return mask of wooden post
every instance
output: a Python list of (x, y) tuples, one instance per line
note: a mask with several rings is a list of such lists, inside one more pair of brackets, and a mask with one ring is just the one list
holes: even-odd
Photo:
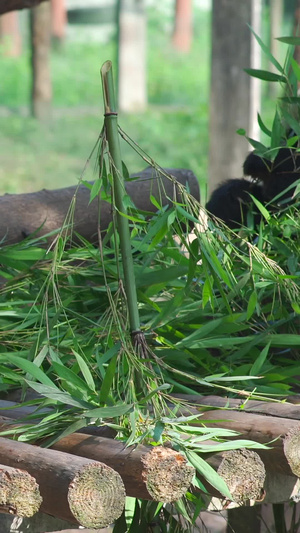
[(57, 44), (62, 44), (65, 38), (67, 19), (67, 13), (66, 9), (65, 0), (51, 0), (52, 27), (52, 37)]
[(4, 52), (6, 56), (14, 57), (18, 57), (21, 53), (21, 38), (19, 24), (18, 12), (14, 11), (5, 14), (0, 17), (0, 41), (4, 48)]
[(49, 58), (50, 52), (51, 24), (51, 7), (49, 2), (45, 2), (33, 8), (30, 13), (31, 42), (32, 85), (32, 115), (39, 120), (47, 120), (50, 115), (50, 111), (52, 95), (52, 90), (50, 68)]
[(120, 0), (119, 25), (119, 56), (118, 60), (119, 66), (119, 74), (118, 78), (119, 86), (118, 90), (119, 106), (119, 110), (124, 112), (139, 111), (145, 110), (147, 103), (146, 72), (146, 16), (143, 0)]
[(191, 46), (192, 38), (192, 0), (176, 0), (175, 13), (175, 20), (174, 31), (172, 41), (174, 48), (181, 52), (185, 53), (189, 52)]
[(209, 133), (210, 137), (209, 160), (209, 181), (208, 186), (210, 193), (221, 182), (227, 179), (242, 177), (242, 165), (249, 148), (244, 138), (236, 134), (237, 129), (244, 128), (250, 136), (257, 136), (253, 129), (259, 105), (259, 83), (255, 80), (250, 78), (242, 69), (247, 68), (258, 68), (260, 55), (247, 24), (251, 25), (259, 35), (261, 0), (245, 0), (241, 3), (234, 0), (213, 0), (212, 23), (212, 48), (210, 102), (210, 118)]

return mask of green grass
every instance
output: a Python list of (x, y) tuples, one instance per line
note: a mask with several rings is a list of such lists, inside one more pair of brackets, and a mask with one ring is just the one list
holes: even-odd
[[(61, 51), (52, 50), (51, 66), (53, 89), (53, 118), (49, 124), (43, 125), (28, 116), (30, 87), (29, 51), (25, 49), (22, 56), (16, 59), (8, 58), (0, 51), (0, 194), (8, 193), (30, 192), (44, 188), (57, 188), (77, 183), (85, 163), (102, 127), (103, 105), (99, 69), (105, 60), (112, 59), (115, 65), (116, 50), (114, 41), (104, 45), (99, 43), (83, 44), (67, 42)], [(171, 24), (170, 15), (163, 16), (153, 9), (149, 12), (148, 31), (148, 91), (149, 107), (146, 113), (120, 116), (120, 125), (144, 150), (163, 167), (186, 167), (193, 170), (202, 184), (206, 183), (208, 143), (207, 129), (208, 115), (208, 102), (210, 13), (195, 9), (195, 31), (193, 47), (188, 55), (179, 55), (171, 47)], [(140, 171), (145, 165), (128, 146), (122, 145), (123, 157), (130, 172)], [(94, 163), (86, 178), (94, 179)]]

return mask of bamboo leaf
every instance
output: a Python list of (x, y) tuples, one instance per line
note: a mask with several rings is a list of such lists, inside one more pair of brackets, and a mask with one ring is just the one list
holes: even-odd
[(1, 361), (9, 362), (13, 364), (43, 384), (43, 386), (47, 385), (54, 388), (54, 389), (58, 390), (57, 388), (50, 378), (37, 366), (32, 362), (28, 360), (18, 356), (11, 354), (5, 354), (5, 357), (1, 356)]
[(270, 343), (268, 343), (263, 349), (260, 354), (259, 356), (253, 364), (250, 370), (250, 375), (255, 376), (259, 374), (264, 364), (268, 354), (270, 346)]
[(247, 320), (250, 320), (255, 310), (257, 303), (257, 292), (254, 290), (251, 294), (249, 300), (247, 308)]
[(282, 110), (282, 114), (287, 123), (290, 127), (297, 135), (298, 136), (300, 136), (300, 125), (298, 121), (283, 107)]
[(87, 392), (90, 392), (90, 390), (86, 383), (70, 369), (60, 363), (57, 363), (53, 361), (52, 365), (59, 378), (66, 381), (69, 384), (76, 390)]
[(273, 120), (271, 138), (271, 149), (274, 149), (273, 150), (277, 148), (276, 152), (276, 156), (280, 145), (282, 134), (283, 136), (283, 128), (281, 118), (277, 110), (277, 108), (275, 114), (275, 115)]
[(178, 265), (176, 266), (172, 266), (168, 268), (159, 270), (152, 270), (148, 272), (142, 273), (137, 275), (136, 279), (136, 283), (137, 287), (147, 286), (148, 287), (152, 285), (159, 284), (165, 284), (171, 281), (187, 274), (188, 270), (188, 266)]
[(271, 53), (270, 49), (262, 40), (256, 33), (250, 25), (248, 26), (255, 37), (255, 38), (259, 44), (266, 56), (269, 60), (276, 68), (277, 70), (283, 74), (284, 74), (284, 69), (276, 59)]
[(268, 223), (272, 215), (269, 212), (261, 202), (254, 196), (250, 194), (250, 196), (254, 203), (261, 213)]
[(87, 364), (81, 355), (74, 350), (72, 350), (73, 353), (76, 358), (78, 364), (82, 374), (83, 375), (88, 389), (94, 392), (95, 392), (95, 383), (92, 376), (91, 372)]
[(47, 439), (41, 445), (41, 447), (50, 447), (54, 445), (55, 443), (63, 438), (68, 436), (76, 432), (80, 431), (80, 429), (84, 428), (87, 426), (87, 422), (85, 419), (81, 419), (74, 422), (67, 427), (67, 428), (53, 436)]
[(102, 180), (100, 179), (96, 179), (93, 184), (91, 189), (90, 194), (89, 205), (98, 195), (101, 189), (102, 185)]
[(271, 72), (259, 69), (255, 69), (249, 68), (248, 69), (244, 69), (245, 72), (251, 76), (260, 79), (264, 81), (273, 82), (280, 82), (287, 83), (287, 79), (285, 76), (276, 74), (276, 73)]
[(300, 37), (296, 37), (286, 36), (288, 37), (283, 37), (275, 38), (279, 41), (286, 44), (291, 45), (299, 46), (300, 44)]
[(262, 157), (266, 157), (266, 155), (269, 151), (269, 148), (268, 148), (264, 145), (258, 141), (257, 141), (254, 139), (247, 137), (247, 139), (250, 143), (255, 149), (256, 153)]
[(209, 464), (203, 459), (195, 453), (186, 449), (185, 453), (188, 460), (196, 469), (199, 474), (203, 476), (206, 480), (222, 494), (228, 499), (232, 500), (232, 497), (228, 488), (225, 482)]
[(299, 105), (300, 101), (300, 97), (296, 96), (287, 96), (283, 97), (279, 97), (280, 101), (285, 103)]
[(291, 58), (291, 65), (294, 73), (296, 77), (297, 81), (300, 81), (300, 67), (297, 61), (293, 58)]
[(97, 408), (87, 411), (84, 412), (85, 417), (92, 418), (101, 418), (99, 419), (113, 418), (117, 417), (122, 416), (127, 413), (132, 409), (133, 405), (133, 404), (124, 404), (120, 405), (116, 405), (111, 407), (103, 407)]
[(107, 400), (113, 381), (115, 377), (117, 360), (117, 355), (115, 355), (110, 361), (110, 362), (106, 370), (104, 378), (101, 386), (99, 400), (101, 403), (105, 403)]
[(91, 404), (87, 403), (88, 402), (77, 400), (79, 399), (74, 399), (71, 395), (66, 392), (62, 392), (57, 388), (53, 386), (49, 386), (26, 380), (26, 381), (30, 387), (40, 394), (56, 402), (60, 402), (65, 405), (73, 406), (83, 410), (91, 407)]
[(257, 117), (259, 126), (262, 132), (266, 134), (269, 137), (271, 137), (271, 130), (267, 128), (267, 127), (263, 121), (261, 116), (258, 112), (257, 115)]

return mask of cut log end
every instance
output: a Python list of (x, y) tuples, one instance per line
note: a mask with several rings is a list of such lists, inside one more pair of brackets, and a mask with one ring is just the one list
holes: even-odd
[(119, 474), (110, 467), (102, 463), (90, 463), (77, 472), (69, 487), (68, 498), (70, 509), (77, 521), (84, 527), (97, 528), (103, 528), (113, 523), (122, 514), (125, 504), (125, 499), (126, 495), (123, 482)]
[(218, 473), (226, 483), (232, 496), (234, 502), (240, 504), (244, 504), (250, 500), (262, 501), (263, 489), (266, 473), (264, 465), (258, 454), (252, 450), (244, 449), (239, 450), (232, 450), (224, 453), (221, 463), (218, 469)]
[(284, 448), (284, 453), (288, 463), (294, 475), (300, 478), (300, 425), (291, 429), (287, 434), (284, 440), (283, 446)]
[(188, 465), (184, 456), (177, 452), (168, 448), (156, 447), (142, 457), (142, 461), (144, 466), (143, 477), (149, 493), (153, 500), (167, 503), (176, 501), (184, 495), (190, 486), (195, 472), (194, 467)]
[(40, 494), (39, 487), (34, 477), (27, 472), (22, 470), (0, 465), (0, 508), (4, 509), (8, 509), (7, 513), (23, 517), (31, 517), (38, 511), (42, 502), (42, 498)]

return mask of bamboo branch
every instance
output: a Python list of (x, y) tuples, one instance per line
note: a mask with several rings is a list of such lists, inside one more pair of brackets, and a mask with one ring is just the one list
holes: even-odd
[(101, 68), (101, 72), (105, 112), (104, 124), (112, 163), (114, 198), (117, 222), (117, 227), (120, 239), (120, 245), (124, 277), (124, 286), (127, 298), (128, 314), (130, 329), (131, 333), (134, 334), (140, 331), (140, 324), (133, 260), (131, 246), (131, 239), (129, 226), (129, 222), (127, 216), (127, 209), (124, 202), (126, 192), (124, 182), (119, 135), (118, 130), (117, 113), (113, 83), (112, 66), (111, 61), (106, 61)]

